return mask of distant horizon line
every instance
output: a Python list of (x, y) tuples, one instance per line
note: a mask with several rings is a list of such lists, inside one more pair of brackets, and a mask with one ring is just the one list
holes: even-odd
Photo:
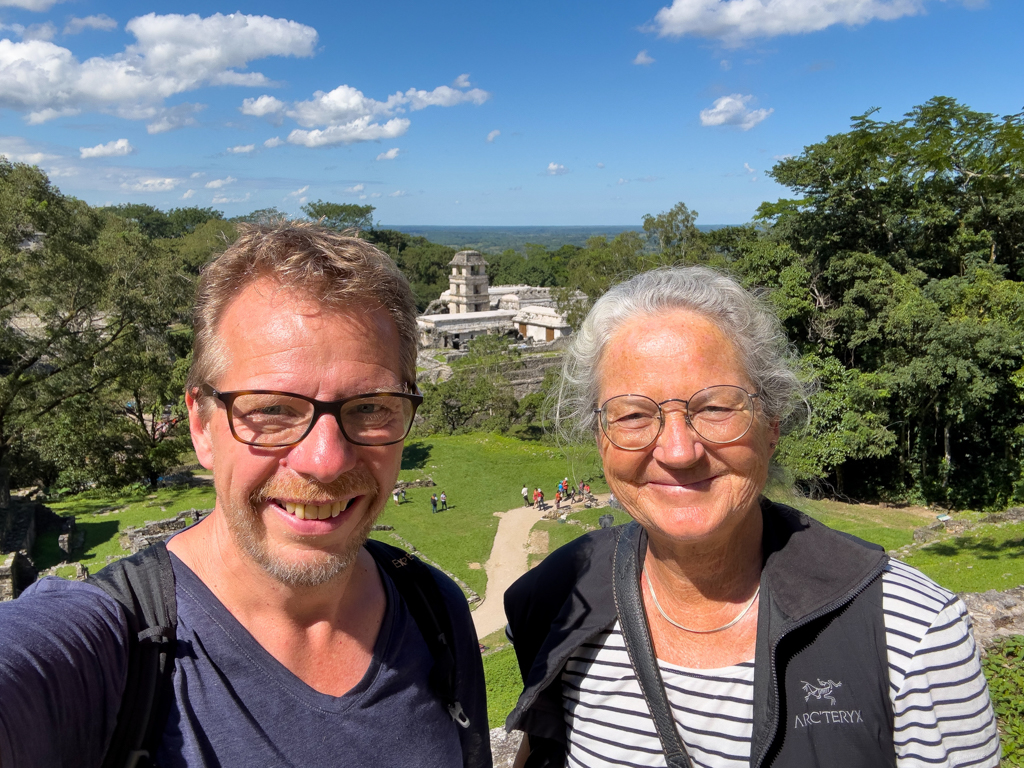
[[(502, 225), (498, 224), (486, 225), (431, 224), (386, 224), (379, 222), (376, 226), (377, 228), (398, 229), (406, 228), (413, 229), (493, 229), (497, 228), (504, 229), (535, 229), (542, 228), (555, 229), (596, 229), (643, 230), (642, 225), (619, 225), (613, 224), (589, 225), (581, 224), (543, 225), (539, 224), (529, 225)], [(740, 224), (696, 224), (697, 228), (721, 228), (735, 226), (744, 226)]]

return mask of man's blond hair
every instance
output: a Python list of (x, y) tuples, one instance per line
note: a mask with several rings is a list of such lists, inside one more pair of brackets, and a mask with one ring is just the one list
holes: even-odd
[(400, 338), (401, 373), (407, 385), (414, 386), (417, 349), (415, 300), (407, 279), (388, 256), (364, 240), (316, 225), (298, 222), (284, 222), (268, 225), (242, 225), (240, 237), (202, 271), (198, 286), (193, 321), (194, 332), (193, 359), (186, 385), (187, 392), (194, 392), (204, 383), (215, 384), (230, 363), (218, 332), (220, 322), (229, 305), (249, 286), (262, 279), (270, 280), (282, 287), (304, 293), (326, 310), (340, 312), (355, 309), (384, 309), (395, 324)]

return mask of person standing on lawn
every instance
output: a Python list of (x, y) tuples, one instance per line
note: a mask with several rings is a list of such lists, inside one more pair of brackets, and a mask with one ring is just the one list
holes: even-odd
[(435, 514), (437, 513), (438, 502), (438, 498), (436, 493), (432, 493), (430, 501), (432, 509), (432, 513)]
[(441, 510), (445, 512), (448, 508), (447, 503), (447, 495), (443, 490), (440, 495)]
[[(459, 588), (439, 571), (409, 560), (409, 570), (422, 574), (423, 591), (414, 594), (391, 558), (402, 551), (366, 540), (398, 477), (404, 440), (422, 399), (415, 386), (416, 306), (408, 281), (388, 257), (365, 241), (306, 223), (240, 227), (240, 238), (201, 272), (195, 313), (193, 361), (184, 392), (193, 444), (200, 463), (213, 471), (217, 501), (211, 514), (160, 545), (109, 566), (121, 578), (160, 573), (162, 606), (175, 612), (176, 620), (133, 633), (141, 611), (93, 583), (45, 579), (0, 608), (0, 764), (6, 768), (92, 768), (113, 763), (107, 749), (114, 743), (117, 765), (158, 765), (168, 768), (263, 765), (444, 766), (491, 766), (482, 664), (468, 607)], [(412, 604), (439, 619), (453, 650), (455, 699), (447, 704), (433, 674), (437, 636), (420, 630), (433, 625), (409, 611)], [(156, 701), (131, 693), (148, 680), (136, 664), (156, 642), (171, 647), (169, 677)], [(141, 753), (111, 734), (151, 703), (162, 713)]]
[(527, 485), (526, 487), (525, 483), (522, 488), (521, 492), (524, 502), (524, 506), (531, 506), (531, 502), (529, 498)]

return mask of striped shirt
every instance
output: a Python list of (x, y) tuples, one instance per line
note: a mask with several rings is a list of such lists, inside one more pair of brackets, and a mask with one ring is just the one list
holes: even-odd
[[(901, 768), (932, 766), (998, 766), (999, 748), (996, 725), (964, 602), (913, 568), (893, 560), (882, 577), (883, 605), (897, 764)], [(623, 644), (619, 623), (576, 650), (567, 662), (561, 678), (569, 744), (568, 765), (601, 768), (605, 766), (666, 766), (660, 742)], [(753, 723), (754, 661), (717, 669), (689, 669), (657, 661), (679, 731), (694, 766), (702, 768), (743, 768), (749, 766)]]

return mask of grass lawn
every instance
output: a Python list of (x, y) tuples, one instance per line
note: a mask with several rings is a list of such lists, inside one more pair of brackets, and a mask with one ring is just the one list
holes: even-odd
[(514, 649), (509, 647), (485, 656), (483, 660), (486, 683), (489, 727), (493, 729), (504, 725), (505, 719), (514, 707), (522, 690), (522, 681)]
[(913, 530), (935, 521), (935, 512), (922, 508), (889, 508), (863, 504), (848, 504), (826, 500), (813, 500), (776, 492), (766, 494), (773, 500), (796, 508), (829, 527), (849, 533), (882, 546), (889, 551), (913, 542)]
[[(595, 451), (570, 458), (554, 447), (493, 434), (416, 437), (407, 441), (400, 479), (410, 481), (429, 475), (437, 486), (407, 490), (407, 502), (396, 506), (389, 500), (378, 522), (394, 526), (396, 533), (413, 544), (429, 558), (443, 565), (483, 596), (486, 589), (486, 574), (482, 567), (489, 558), (498, 521), (494, 513), (522, 506), (521, 488), (525, 483), (529, 488), (542, 487), (547, 498), (552, 498), (558, 482), (566, 476), (575, 481), (586, 480), (596, 493), (606, 490)], [(429, 499), (432, 493), (440, 494), (443, 490), (448, 498), (448, 510), (432, 516)], [(393, 544), (388, 532), (376, 532), (374, 537)], [(480, 569), (469, 568), (470, 563), (480, 564)]]
[[(587, 531), (581, 526), (568, 524), (559, 520), (544, 520), (539, 522), (533, 527), (532, 532), (543, 531), (548, 533), (548, 545), (547, 554), (531, 553), (529, 557), (530, 567), (541, 560), (549, 553), (577, 538)], [(580, 521), (595, 528), (599, 528), (599, 517), (605, 514), (613, 514), (615, 525), (624, 524), (631, 519), (627, 513), (605, 507), (596, 509), (582, 509), (569, 515), (569, 519)]]
[[(406, 502), (397, 507), (389, 500), (378, 522), (394, 526), (396, 532), (429, 557), (460, 577), (482, 596), (487, 586), (484, 569), (470, 569), (469, 563), (484, 564), (489, 557), (498, 520), (493, 514), (522, 505), (521, 486), (541, 487), (550, 499), (559, 480), (567, 476), (574, 481), (587, 480), (596, 493), (606, 490), (594, 450), (570, 456), (551, 446), (487, 433), (409, 439), (404, 452), (400, 479), (409, 480), (430, 476), (437, 486), (408, 490)], [(127, 527), (143, 525), (146, 521), (164, 519), (191, 507), (208, 508), (214, 505), (214, 492), (211, 486), (199, 488), (163, 488), (154, 495), (142, 491), (126, 497), (92, 490), (49, 505), (56, 513), (74, 513), (79, 528), (85, 532), (85, 549), (77, 558), (93, 572), (106, 565), (106, 556), (127, 554), (119, 546), (118, 533)], [(60, 563), (56, 532), (38, 537), (33, 556), (40, 570)], [(436, 515), (430, 514), (430, 494), (447, 492), (449, 509)], [(373, 534), (385, 542), (395, 543), (385, 531)], [(115, 511), (97, 512), (113, 506)]]
[[(108, 555), (125, 555), (118, 542), (118, 533), (127, 527), (140, 526), (149, 521), (166, 519), (190, 508), (211, 508), (214, 504), (213, 486), (191, 488), (190, 487), (162, 488), (153, 497), (143, 490), (134, 495), (120, 496), (89, 491), (60, 502), (48, 502), (48, 506), (60, 514), (74, 513), (78, 529), (85, 533), (85, 547), (76, 559), (84, 564), (93, 573), (104, 566)], [(33, 555), (37, 568), (46, 569), (60, 562), (61, 554), (58, 548), (58, 533), (52, 532), (38, 536)], [(116, 507), (117, 511), (97, 512), (108, 507)]]
[(945, 587), (956, 592), (977, 592), (991, 589), (1004, 590), (1024, 584), (1024, 523), (986, 525), (955, 538), (936, 541), (917, 550), (905, 558), (905, 562), (920, 570)]

